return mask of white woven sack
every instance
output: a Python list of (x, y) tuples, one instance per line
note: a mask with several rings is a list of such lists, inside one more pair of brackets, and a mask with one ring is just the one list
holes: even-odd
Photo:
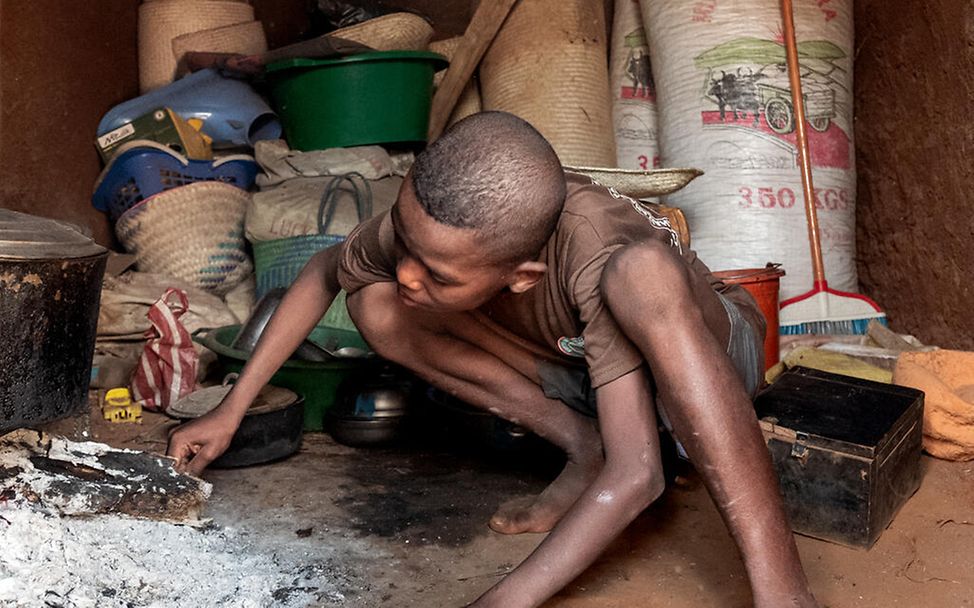
[[(730, 3), (712, 1), (642, 0), (642, 12), (648, 35), (658, 96), (661, 159), (664, 166), (693, 166), (706, 172), (689, 187), (666, 197), (665, 203), (682, 208), (688, 219), (695, 249), (712, 269), (760, 267), (769, 261), (781, 262), (788, 274), (781, 281), (782, 300), (812, 288), (811, 265), (783, 42), (779, 0), (740, 0)], [(851, 0), (796, 0), (795, 17), (814, 180), (826, 275), (831, 287), (852, 292), (857, 289), (855, 258), (855, 174), (852, 115), (852, 76), (853, 36)]]
[[(327, 186), (334, 178), (326, 177), (301, 177), (289, 179), (281, 183), (253, 194), (247, 208), (245, 219), (245, 235), (250, 242), (267, 241), (290, 237), (319, 234), (318, 215), (322, 196)], [(354, 194), (345, 188), (337, 192), (337, 203), (332, 221), (328, 229), (327, 234), (347, 236), (359, 223)], [(371, 194), (373, 216), (389, 210), (395, 202), (403, 179), (398, 176), (388, 176), (377, 180), (368, 180)]]
[(612, 103), (612, 115), (617, 157), (617, 167), (626, 169), (651, 169), (660, 166), (657, 143), (656, 94), (651, 72), (650, 56), (638, 0), (617, 0), (615, 4), (610, 54), (610, 80)]

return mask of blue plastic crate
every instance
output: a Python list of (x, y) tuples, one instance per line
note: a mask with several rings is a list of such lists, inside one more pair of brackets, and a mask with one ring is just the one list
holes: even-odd
[(112, 221), (116, 221), (122, 214), (136, 204), (163, 191), (201, 181), (219, 181), (248, 191), (253, 185), (259, 168), (253, 157), (246, 155), (232, 155), (213, 160), (192, 160), (156, 142), (145, 140), (137, 140), (122, 146), (102, 173), (96, 184), (92, 202), (95, 208), (108, 213)]

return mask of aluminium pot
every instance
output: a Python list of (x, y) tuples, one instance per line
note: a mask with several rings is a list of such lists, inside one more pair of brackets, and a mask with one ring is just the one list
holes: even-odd
[(102, 282), (108, 252), (69, 224), (0, 208), (0, 433), (69, 416), (86, 409)]

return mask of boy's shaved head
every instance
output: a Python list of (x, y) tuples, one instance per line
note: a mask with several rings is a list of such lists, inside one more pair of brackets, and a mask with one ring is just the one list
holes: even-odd
[(434, 220), (445, 225), (475, 230), (484, 243), (485, 253), (494, 261), (519, 261), (535, 258), (555, 228), (566, 197), (565, 178), (559, 159), (547, 141), (527, 122), (511, 114), (491, 111), (475, 114), (458, 122), (418, 155), (411, 171), (412, 183), (418, 202)]

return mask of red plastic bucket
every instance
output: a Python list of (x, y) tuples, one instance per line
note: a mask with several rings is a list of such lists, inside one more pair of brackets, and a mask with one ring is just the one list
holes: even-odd
[(719, 271), (713, 273), (716, 277), (729, 284), (738, 284), (747, 290), (755, 299), (767, 323), (767, 330), (764, 343), (766, 370), (779, 361), (779, 289), (780, 278), (786, 274), (778, 265), (769, 264), (767, 267)]

